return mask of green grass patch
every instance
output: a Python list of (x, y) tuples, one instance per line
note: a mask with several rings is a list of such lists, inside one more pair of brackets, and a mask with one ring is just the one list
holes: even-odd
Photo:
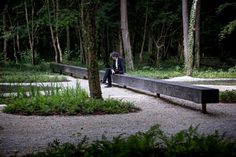
[(42, 82), (58, 82), (67, 81), (67, 78), (63, 76), (55, 75), (49, 76), (49, 75), (44, 73), (44, 74), (37, 72), (32, 73), (30, 72), (1, 72), (0, 75), (0, 83), (25, 83)]
[(220, 102), (227, 103), (236, 103), (236, 90), (227, 90), (223, 92), (220, 92)]
[(45, 62), (43, 62), (39, 64), (34, 66), (31, 64), (22, 64), (11, 62), (0, 62), (0, 67), (1, 71), (16, 71), (27, 72), (25, 71), (32, 72), (51, 72), (49, 63)]
[(90, 144), (89, 143), (87, 138), (83, 138), (79, 140), (78, 144), (65, 143), (61, 144), (57, 139), (52, 143), (50, 143), (48, 149), (44, 152), (40, 152), (38, 153), (25, 155), (25, 157), (39, 157), (43, 156), (48, 157), (59, 156), (68, 157), (72, 156), (89, 157), (145, 157), (174, 157), (207, 157), (211, 156), (224, 157), (235, 157), (236, 153), (236, 145), (235, 141), (232, 141), (221, 136), (216, 132), (210, 135), (206, 135), (198, 133), (196, 128), (191, 127), (187, 130), (183, 130), (169, 137), (160, 129), (159, 125), (156, 125), (146, 132), (139, 132), (135, 134), (128, 137), (123, 137), (121, 136), (115, 137), (111, 140), (108, 140), (104, 137), (101, 141), (96, 141)]
[(165, 68), (161, 67), (157, 68), (153, 68), (148, 66), (145, 66), (140, 69), (128, 72), (128, 74), (133, 75), (131, 76), (144, 77), (156, 79), (166, 79), (172, 77), (183, 76), (183, 72), (180, 66), (176, 66), (172, 68)]
[(232, 67), (227, 69), (223, 69), (209, 68), (204, 68), (204, 67), (197, 70), (195, 69), (193, 72), (193, 77), (204, 78), (236, 78), (236, 66), (234, 67)]
[[(165, 66), (155, 67), (144, 66), (144, 67), (137, 69), (133, 71), (128, 72), (128, 74), (134, 76), (151, 78), (158, 79), (165, 79), (175, 77), (184, 76), (185, 74), (182, 66), (181, 65), (169, 66), (168, 68), (166, 64)], [(220, 69), (205, 67), (202, 68), (193, 70), (193, 77), (200, 78), (236, 78), (236, 68), (234, 67), (226, 69)]]
[(60, 85), (54, 85), (56, 84), (52, 83), (48, 85), (47, 85), (33, 86), (32, 84), (26, 85), (16, 84), (0, 85), (0, 104), (8, 104), (20, 98), (24, 98), (42, 95), (49, 95), (57, 93), (61, 87), (58, 86)]
[(67, 78), (63, 76), (61, 76), (50, 73), (51, 69), (50, 71), (49, 63), (43, 63), (39, 65), (33, 66), (29, 64), (25, 64), (7, 63), (0, 63), (1, 67), (0, 71), (0, 83), (23, 83), (42, 82), (56, 82), (67, 81)]
[(75, 89), (69, 88), (62, 90), (52, 91), (55, 93), (49, 93), (47, 96), (38, 94), (34, 96), (29, 98), (23, 97), (22, 98), (7, 100), (10, 102), (7, 106), (3, 111), (7, 113), (15, 114), (32, 115), (77, 115), (100, 114), (106, 114), (125, 113), (138, 111), (139, 109), (135, 107), (132, 103), (115, 100), (111, 99), (105, 100), (100, 100), (89, 98), (88, 94), (83, 90), (79, 86)]
[(52, 85), (48, 86), (50, 85), (44, 86), (43, 84), (39, 86), (27, 85), (22, 85), (20, 84), (16, 85), (10, 84), (8, 85), (0, 85), (0, 94), (7, 93), (20, 93), (18, 92), (24, 93), (29, 92), (33, 93), (35, 90), (35, 92), (44, 91), (52, 90), (53, 89), (58, 88), (60, 87), (55, 87)]

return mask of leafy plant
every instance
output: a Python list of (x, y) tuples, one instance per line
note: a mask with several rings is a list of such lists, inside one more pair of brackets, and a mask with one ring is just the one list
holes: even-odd
[(161, 130), (159, 125), (155, 125), (146, 132), (139, 132), (127, 137), (120, 135), (109, 140), (104, 136), (102, 140), (96, 141), (90, 144), (88, 143), (88, 139), (85, 137), (80, 140), (77, 145), (73, 144), (67, 143), (62, 144), (57, 140), (50, 144), (46, 152), (43, 152), (32, 154), (25, 155), (28, 156), (38, 157), (43, 156), (49, 157), (56, 156), (62, 156), (67, 157), (71, 156), (92, 157), (131, 157), (135, 156), (140, 157), (152, 157), (156, 156), (167, 157), (177, 157), (181, 156), (186, 157), (206, 157), (210, 156), (223, 157), (225, 156), (230, 157), (234, 157), (236, 154), (236, 145), (235, 141), (229, 140), (220, 135), (216, 132), (212, 134), (208, 135), (201, 134), (197, 132), (197, 127), (190, 126), (187, 130), (183, 130), (170, 137), (166, 136), (162, 130)]
[(106, 114), (123, 113), (134, 112), (140, 110), (131, 103), (111, 99), (105, 100), (98, 100), (90, 98), (89, 97), (85, 90), (81, 89), (79, 86), (75, 89), (71, 88), (67, 88), (61, 91), (59, 90), (52, 90), (47, 93), (51, 93), (46, 96), (37, 93), (37, 90), (32, 96), (29, 100), (25, 95), (21, 95), (20, 99), (16, 99), (10, 102), (4, 110), (4, 112), (9, 113), (15, 114), (34, 115), (75, 115), (80, 114), (84, 115), (91, 114)]
[(220, 102), (229, 103), (236, 103), (236, 90), (227, 90), (223, 92), (220, 92)]

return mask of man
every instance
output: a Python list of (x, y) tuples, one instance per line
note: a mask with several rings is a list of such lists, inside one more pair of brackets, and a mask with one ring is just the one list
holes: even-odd
[(104, 86), (107, 88), (112, 87), (112, 82), (111, 77), (112, 73), (113, 75), (116, 74), (124, 74), (125, 71), (124, 66), (124, 62), (123, 58), (121, 58), (118, 52), (112, 52), (110, 55), (111, 59), (112, 57), (113, 62), (111, 67), (107, 67), (105, 71), (104, 77), (103, 78), (102, 83), (106, 84), (106, 80), (108, 80), (108, 82), (107, 86)]

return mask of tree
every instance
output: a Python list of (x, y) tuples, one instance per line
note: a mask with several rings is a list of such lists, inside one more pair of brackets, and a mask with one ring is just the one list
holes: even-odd
[(194, 35), (196, 19), (196, 8), (198, 1), (199, 0), (193, 0), (192, 6), (191, 9), (189, 24), (188, 37), (188, 52), (186, 58), (187, 60), (185, 66), (186, 70), (186, 74), (189, 76), (191, 76), (193, 71), (193, 58), (194, 42)]
[(148, 3), (147, 1), (146, 12), (145, 17), (144, 28), (143, 39), (141, 48), (139, 56), (140, 64), (143, 60), (143, 51), (146, 37), (147, 27), (148, 13)]
[(58, 25), (57, 27), (58, 19), (58, 1), (56, 1), (56, 7), (55, 4), (54, 0), (52, 0), (52, 4), (53, 10), (54, 19), (56, 19), (56, 33), (53, 29), (53, 26), (51, 14), (50, 7), (50, 0), (47, 0), (47, 4), (48, 16), (48, 21), (50, 29), (51, 37), (53, 45), (55, 56), (55, 60), (58, 64), (58, 62), (62, 62), (62, 54), (59, 41), (58, 34)]
[(28, 10), (27, 1), (25, 0), (24, 3), (25, 12), (26, 24), (28, 34), (29, 42), (31, 53), (31, 55), (32, 65), (36, 65), (35, 55), (36, 57), (35, 50), (35, 39), (36, 35), (35, 34), (37, 30), (37, 28), (34, 22), (35, 11), (34, 6), (35, 8), (35, 4), (34, 0), (31, 0), (31, 22), (29, 21), (29, 17)]
[(99, 0), (83, 0), (81, 1), (82, 17), (82, 32), (84, 47), (85, 52), (86, 56), (86, 61), (88, 72), (88, 80), (89, 84), (90, 96), (97, 99), (102, 99), (101, 87), (100, 86), (99, 75), (97, 59), (97, 42), (96, 38), (97, 34), (96, 27), (96, 13), (98, 8), (99, 2)]
[(121, 20), (121, 27), (122, 37), (124, 52), (125, 56), (126, 66), (127, 70), (132, 70), (134, 69), (132, 53), (131, 48), (129, 32), (128, 27), (128, 23), (127, 6), (127, 0), (121, 0), (120, 3)]
[(194, 51), (195, 56), (195, 60), (194, 64), (195, 68), (199, 68), (200, 66), (200, 16), (201, 0), (198, 0), (196, 8), (196, 19), (195, 34), (195, 53)]
[(185, 65), (187, 65), (187, 61), (188, 47), (188, 0), (182, 0), (182, 13), (183, 29), (183, 41), (184, 53), (184, 57)]
[(3, 10), (3, 16), (2, 14), (3, 18), (3, 33), (5, 37), (2, 39), (4, 40), (3, 45), (3, 51), (4, 61), (8, 60), (7, 59), (7, 44), (6, 29), (6, 24), (7, 26), (6, 21), (7, 7), (7, 6), (6, 4)]

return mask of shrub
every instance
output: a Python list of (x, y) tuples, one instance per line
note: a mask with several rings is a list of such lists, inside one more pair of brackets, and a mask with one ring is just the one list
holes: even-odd
[(83, 90), (79, 87), (75, 88), (77, 89), (67, 88), (61, 91), (59, 90), (51, 92), (50, 95), (45, 96), (39, 94), (29, 98), (31, 99), (23, 97), (10, 102), (10, 103), (3, 111), (7, 113), (17, 114), (32, 115), (75, 115), (80, 114), (84, 115), (91, 114), (103, 114), (126, 113), (140, 110), (131, 103), (111, 99), (105, 100), (98, 100), (90, 98), (89, 97), (85, 90)]
[(220, 102), (229, 103), (236, 103), (236, 90), (229, 90), (231, 91), (227, 90), (223, 92), (220, 92)]
[(128, 137), (122, 137), (122, 135), (115, 137), (110, 141), (103, 137), (103, 139), (99, 141), (96, 141), (88, 145), (87, 137), (81, 139), (77, 145), (72, 144), (68, 143), (62, 144), (56, 140), (51, 144), (49, 146), (46, 152), (43, 152), (32, 154), (25, 155), (28, 156), (39, 157), (43, 156), (47, 157), (60, 156), (67, 157), (71, 156), (92, 157), (144, 157), (152, 157), (156, 156), (165, 157), (207, 157), (211, 156), (220, 157), (236, 157), (236, 143), (221, 136), (216, 132), (212, 134), (208, 135), (200, 134), (197, 132), (197, 128), (190, 127), (189, 129), (181, 131), (174, 135), (170, 137), (166, 136), (160, 128), (159, 125), (155, 125), (149, 130), (146, 133), (140, 132), (137, 133)]

